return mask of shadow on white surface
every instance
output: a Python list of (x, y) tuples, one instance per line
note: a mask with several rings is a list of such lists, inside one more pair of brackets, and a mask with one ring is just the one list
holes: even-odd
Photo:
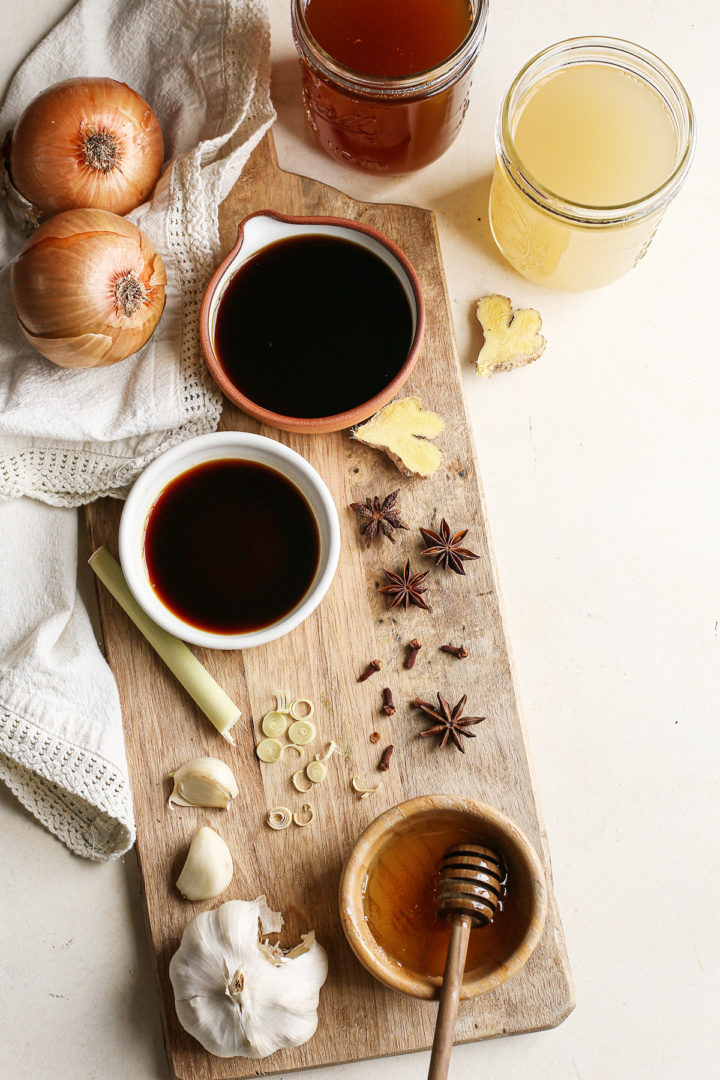
[(3, 914), (2, 939), (4, 1052), (0, 1075), (17, 1080), (36, 1080), (40, 1077), (74, 1076), (78, 1080), (115, 1076), (130, 1080), (170, 1080), (163, 1045), (157, 996), (142, 913), (137, 865), (134, 850), (120, 860), (95, 865), (71, 853), (35, 821), (4, 785), (0, 784), (0, 834), (3, 840), (3, 872), (0, 882), (0, 910)]

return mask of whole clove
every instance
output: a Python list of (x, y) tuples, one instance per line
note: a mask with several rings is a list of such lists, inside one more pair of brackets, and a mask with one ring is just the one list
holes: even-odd
[(393, 700), (392, 693), (390, 688), (387, 687), (383, 689), (383, 702), (382, 711), (386, 716), (391, 716), (396, 712)]
[(384, 750), (378, 766), (378, 769), (382, 771), (388, 771), (390, 764), (390, 759), (394, 750), (394, 746), (390, 743)]
[(467, 649), (462, 645), (458, 647), (451, 644), (445, 644), (440, 646), (440, 651), (450, 654), (460, 659), (464, 659), (469, 655)]
[(382, 668), (382, 661), (377, 659), (371, 661), (363, 672), (358, 678), (358, 682), (366, 681), (369, 677)]
[(380, 741), (381, 736), (379, 731), (375, 731), (370, 734), (369, 739), (371, 743), (375, 744)]
[(414, 667), (418, 652), (422, 646), (418, 639), (414, 638), (409, 642), (408, 647), (409, 652), (407, 656), (405, 665), (407, 669), (411, 669)]

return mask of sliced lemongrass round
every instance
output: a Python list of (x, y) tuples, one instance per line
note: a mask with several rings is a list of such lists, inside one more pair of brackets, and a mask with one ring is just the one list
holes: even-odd
[[(312, 789), (313, 784), (311, 781), (308, 786), (302, 786), (298, 778), (305, 776), (305, 770), (301, 769), (292, 774), (291, 781), (296, 790), (302, 793), (306, 793)], [(307, 779), (311, 779), (308, 774)]]
[[(314, 714), (315, 708), (313, 702), (308, 699), (294, 699), (289, 706), (289, 714), (296, 720), (310, 720)], [(307, 707), (303, 710), (299, 709), (302, 706)]]
[(379, 790), (379, 785), (372, 787), (365, 787), (361, 785), (360, 780), (358, 776), (353, 776), (351, 783), (353, 790), (359, 794), (363, 798), (370, 794)]
[(287, 714), (289, 714), (289, 707), (287, 695), (283, 692), (275, 690), (272, 693), (276, 700), (276, 711)]
[(331, 741), (326, 749), (325, 753), (321, 756), (319, 755), (315, 755), (315, 760), (321, 762), (327, 762), (336, 751), (340, 751), (338, 745), (333, 741)]
[(287, 732), (288, 738), (294, 743), (303, 746), (309, 743), (315, 738), (316, 732), (315, 726), (306, 719), (300, 719), (291, 724)]
[(269, 827), (277, 831), (288, 828), (292, 822), (293, 818), (290, 810), (285, 807), (279, 806), (267, 811), (266, 821)]
[(327, 768), (323, 761), (317, 760), (312, 760), (306, 767), (305, 772), (307, 777), (311, 782), (313, 784), (321, 783), (325, 778), (327, 773)]
[(283, 754), (283, 746), (276, 738), (265, 738), (258, 743), (256, 750), (257, 757), (263, 762), (272, 763), (277, 762)]
[(303, 810), (308, 816), (307, 820), (303, 821), (299, 820), (297, 811), (293, 816), (293, 820), (296, 825), (302, 827), (309, 825), (314, 820), (315, 812), (313, 804), (308, 803), (303, 805)]
[(278, 738), (285, 733), (288, 723), (287, 716), (281, 711), (269, 711), (263, 718), (261, 724), (261, 728), (264, 735), (271, 738)]
[(304, 747), (291, 742), (283, 745), (283, 752), (290, 749), (295, 750), (301, 757), (304, 753)]

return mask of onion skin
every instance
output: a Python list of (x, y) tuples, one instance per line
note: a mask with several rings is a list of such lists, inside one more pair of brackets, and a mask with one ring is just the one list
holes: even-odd
[(157, 182), (163, 162), (163, 138), (158, 120), (148, 103), (127, 85), (108, 78), (74, 78), (54, 85), (36, 97), (19, 119), (12, 134), (9, 168), (13, 185), (38, 212), (38, 219), (76, 208), (97, 208), (124, 215), (146, 200)]
[(139, 350), (151, 336), (164, 309), (166, 277), (163, 261), (146, 236), (132, 223), (107, 211), (83, 209), (65, 212), (45, 221), (29, 239), (11, 269), (11, 292), (20, 328), (33, 347), (58, 366), (69, 368), (97, 367), (114, 364)]

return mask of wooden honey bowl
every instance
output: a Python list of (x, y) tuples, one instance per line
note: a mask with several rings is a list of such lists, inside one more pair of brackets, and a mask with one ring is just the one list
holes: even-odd
[(438, 997), (450, 930), (437, 914), (436, 895), (437, 873), (444, 853), (460, 841), (486, 844), (500, 854), (507, 871), (500, 908), (490, 925), (473, 929), (460, 996), (465, 1000), (498, 987), (524, 965), (541, 938), (547, 911), (547, 893), (542, 865), (529, 840), (513, 822), (491, 806), (462, 796), (435, 795), (416, 798), (391, 808), (376, 818), (358, 839), (345, 864), (340, 883), (339, 901), (342, 927), (353, 952), (370, 973), (390, 988), (418, 998), (430, 999)]

